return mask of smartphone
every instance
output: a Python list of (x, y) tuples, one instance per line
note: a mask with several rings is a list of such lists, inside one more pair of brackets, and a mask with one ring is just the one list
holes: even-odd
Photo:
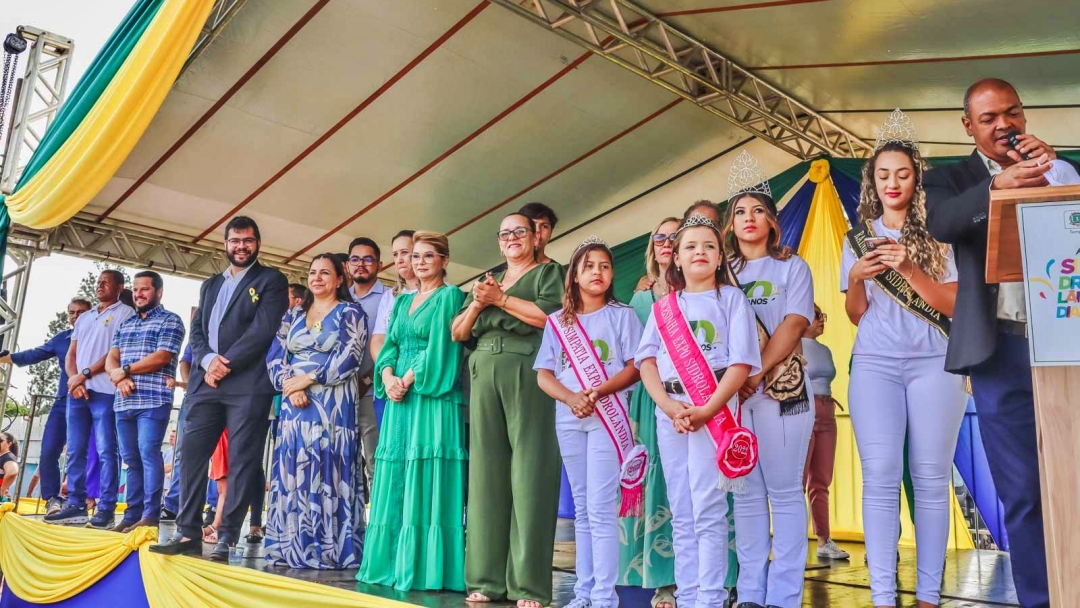
[(884, 245), (890, 244), (892, 240), (887, 237), (873, 237), (865, 239), (866, 246), (868, 251), (874, 251), (878, 247)]

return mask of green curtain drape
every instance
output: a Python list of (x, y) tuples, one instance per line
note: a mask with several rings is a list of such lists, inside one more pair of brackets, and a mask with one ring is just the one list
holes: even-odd
[[(91, 110), (141, 38), (165, 0), (138, 0), (106, 42), (70, 94), (49, 126), (15, 187), (16, 192), (36, 174), (45, 165), (67, 140)], [(0, 196), (0, 272), (6, 255), (7, 241), (11, 221), (2, 195)]]

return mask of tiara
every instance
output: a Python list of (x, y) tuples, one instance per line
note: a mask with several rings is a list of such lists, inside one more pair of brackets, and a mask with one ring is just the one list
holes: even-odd
[(683, 222), (678, 231), (682, 231), (684, 229), (692, 227), (703, 226), (711, 228), (719, 233), (719, 230), (714, 222), (703, 215), (699, 214), (693, 214)]
[(918, 151), (918, 138), (914, 124), (906, 114), (897, 108), (888, 116), (882, 125), (874, 147), (875, 152), (879, 151), (884, 146), (891, 143), (897, 143)]
[(582, 242), (582, 243), (578, 245), (577, 250), (582, 248), (591, 245), (607, 245), (604, 241), (595, 235), (591, 235)]
[(729, 201), (738, 195), (746, 193), (759, 193), (771, 197), (772, 195), (769, 183), (756, 158), (744, 149), (736, 158), (730, 170), (727, 189)]

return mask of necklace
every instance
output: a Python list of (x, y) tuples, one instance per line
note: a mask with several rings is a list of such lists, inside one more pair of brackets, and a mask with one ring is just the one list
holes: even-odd
[(424, 296), (430, 294), (444, 286), (446, 284), (441, 284), (429, 290), (425, 291), (419, 291), (418, 289), (417, 295), (420, 296)]
[(327, 314), (338, 304), (335, 302), (330, 308), (323, 310), (317, 310), (313, 307), (309, 310), (309, 314), (313, 313), (316, 315), (321, 315), (319, 321), (315, 322), (313, 326), (314, 331), (321, 332), (322, 328), (322, 322)]

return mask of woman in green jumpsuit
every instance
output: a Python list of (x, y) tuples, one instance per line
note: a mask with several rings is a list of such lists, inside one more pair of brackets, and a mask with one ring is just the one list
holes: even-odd
[(450, 326), (465, 297), (458, 287), (444, 284), (445, 269), (449, 262), (449, 247), (445, 235), (428, 232), (415, 232), (411, 263), (421, 287), (417, 293), (402, 293), (395, 300), (386, 338), (374, 367), (376, 397), (387, 400), (382, 424), (383, 438), (375, 452), (376, 464), (372, 493), (370, 521), (366, 532), (363, 560), (356, 578), (362, 582), (391, 586), (400, 590), (464, 590), (464, 525), (467, 455), (465, 441), (464, 399), (459, 380), (463, 347), (451, 339)]
[(516, 600), (519, 608), (538, 608), (550, 604), (552, 597), (552, 563), (559, 494), (561, 459), (555, 431), (555, 402), (539, 389), (533, 366), (547, 316), (562, 307), (562, 269), (556, 264), (537, 263), (535, 232), (530, 218), (514, 213), (503, 219), (498, 236), (501, 251), (508, 261), (507, 270), (493, 277), (490, 273), (477, 282), (452, 326), (453, 340), (476, 344), (470, 359), (470, 454), (465, 579), (469, 602)]

